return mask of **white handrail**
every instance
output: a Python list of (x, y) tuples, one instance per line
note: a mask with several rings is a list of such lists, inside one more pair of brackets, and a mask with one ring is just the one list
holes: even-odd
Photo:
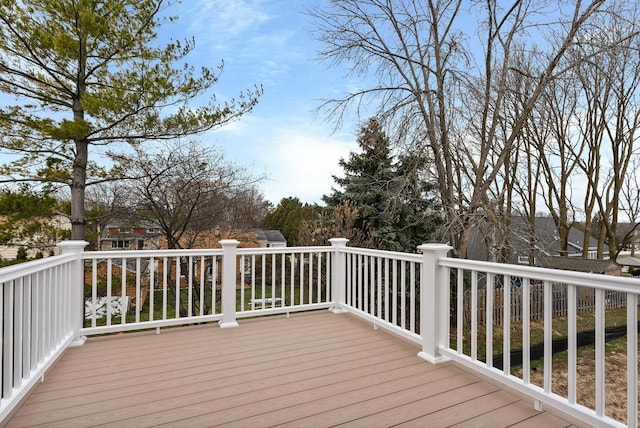
[[(450, 269), (451, 280), (440, 282), (439, 286), (456, 292), (456, 300), (449, 309), (469, 311), (470, 326), (466, 326), (466, 316), (459, 313), (454, 322), (455, 336), (441, 351), (446, 356), (531, 396), (535, 399), (597, 426), (626, 426), (620, 421), (615, 419), (606, 411), (605, 352), (605, 322), (609, 295), (618, 305), (618, 295), (626, 295), (627, 341), (627, 359), (628, 375), (622, 382), (627, 381), (627, 417), (631, 426), (636, 426), (638, 414), (638, 345), (638, 296), (640, 292), (640, 283), (638, 279), (524, 266), (492, 263), (440, 257), (438, 265)], [(576, 342), (578, 309), (582, 308), (578, 298), (582, 294), (581, 300), (590, 299), (594, 300), (587, 307), (592, 308), (595, 328), (595, 381), (592, 386), (595, 391), (595, 404), (592, 409), (578, 404), (576, 396), (578, 359)], [(528, 351), (523, 354), (523, 373), (517, 376), (510, 370), (511, 338), (510, 333), (513, 311), (521, 307), (523, 322), (519, 326), (522, 337), (521, 349), (529, 350), (531, 346), (530, 337), (532, 307), (539, 304), (542, 296), (543, 311), (544, 375), (540, 386), (532, 384), (529, 373), (531, 365)], [(553, 386), (555, 379), (552, 346), (556, 310), (559, 303), (566, 305), (567, 344), (567, 395), (558, 395)], [(493, 366), (494, 348), (498, 343), (502, 348), (498, 354), (503, 356), (501, 369)], [(517, 279), (522, 301), (512, 300), (513, 279)], [(533, 281), (543, 287), (543, 295), (533, 294)], [(482, 275), (483, 298), (480, 300), (479, 279)], [(563, 300), (556, 300), (557, 290), (563, 290)], [(485, 321), (481, 323), (478, 319), (481, 310)], [(483, 327), (485, 333), (479, 337), (479, 327)], [(464, 331), (471, 331), (471, 337), (463, 336)], [(484, 341), (484, 348), (477, 347), (480, 340)], [(484, 351), (484, 361), (477, 358)], [(469, 348), (465, 348), (467, 340), (471, 341)], [(502, 333), (502, 338), (498, 340), (497, 333)]]
[(61, 255), (0, 269), (0, 340), (2, 344), (0, 374), (0, 421), (4, 420), (28, 393), (61, 354), (75, 339), (74, 332), (80, 327), (72, 325), (70, 314), (73, 309), (70, 304), (74, 291), (71, 285), (72, 266), (77, 257), (66, 255)]
[(0, 283), (4, 283), (7, 282), (36, 273), (45, 271), (49, 269), (60, 265), (64, 263), (72, 261), (76, 259), (73, 255), (67, 255), (59, 255), (10, 266), (0, 268)]
[(460, 268), (468, 270), (503, 275), (510, 275), (518, 277), (534, 279), (556, 283), (562, 283), (578, 285), (593, 288), (601, 288), (612, 291), (617, 291), (633, 293), (640, 293), (640, 282), (637, 278), (621, 277), (589, 273), (577, 272), (555, 269), (508, 264), (486, 262), (466, 259), (442, 258), (439, 262), (441, 266), (451, 268)]

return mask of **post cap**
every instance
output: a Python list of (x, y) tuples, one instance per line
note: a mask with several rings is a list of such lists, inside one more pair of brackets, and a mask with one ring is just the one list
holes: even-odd
[(85, 247), (90, 243), (82, 240), (69, 240), (67, 241), (62, 241), (56, 245), (61, 249), (62, 253), (83, 252)]
[(423, 244), (417, 247), (417, 249), (421, 251), (422, 253), (431, 252), (447, 252), (453, 249), (453, 247), (449, 245), (445, 244), (437, 243), (429, 243), (427, 244)]
[(332, 246), (341, 247), (342, 247), (346, 246), (349, 241), (349, 239), (343, 238), (332, 238), (328, 240), (330, 242)]

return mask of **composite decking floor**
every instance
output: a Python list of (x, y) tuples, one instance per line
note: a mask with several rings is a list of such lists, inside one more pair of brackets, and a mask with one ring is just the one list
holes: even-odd
[(252, 427), (273, 426), (302, 427), (344, 426), (375, 427), (399, 426), (408, 427), (569, 427), (571, 423), (549, 413), (535, 411), (532, 405), (452, 363), (432, 365), (419, 358), (415, 346), (346, 314), (322, 312), (240, 321), (240, 328), (219, 329), (216, 324), (163, 330), (158, 336), (153, 332), (91, 338), (82, 347), (70, 348), (9, 421), (7, 427), (44, 426), (48, 427), (135, 426), (209, 427), (214, 426)]

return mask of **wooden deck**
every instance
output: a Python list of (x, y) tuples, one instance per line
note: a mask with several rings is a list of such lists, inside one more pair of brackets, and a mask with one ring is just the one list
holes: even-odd
[(532, 405), (451, 363), (434, 366), (418, 358), (416, 347), (350, 316), (322, 312), (242, 321), (239, 328), (221, 329), (214, 325), (162, 330), (160, 335), (150, 332), (89, 339), (83, 347), (70, 348), (8, 423), (7, 427), (164, 426), (186, 427), (215, 426), (254, 427), (269, 426), (312, 427), (342, 425), (368, 427), (400, 425), (410, 427), (466, 426), (473, 427), (566, 427), (575, 425), (549, 413), (535, 411)]

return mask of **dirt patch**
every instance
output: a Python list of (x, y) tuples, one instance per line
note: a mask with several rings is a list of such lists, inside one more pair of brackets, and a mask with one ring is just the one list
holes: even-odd
[[(605, 414), (614, 419), (626, 423), (627, 417), (627, 362), (625, 353), (610, 350), (605, 356), (605, 377), (606, 381), (605, 396)], [(595, 409), (595, 351), (591, 349), (580, 350), (577, 360), (577, 374), (576, 399), (578, 403), (588, 408)], [(552, 392), (564, 397), (568, 397), (568, 372), (566, 360), (562, 363), (555, 359), (552, 380)], [(531, 370), (530, 383), (543, 387), (544, 368), (540, 366)], [(515, 375), (521, 377), (521, 369), (519, 369)]]

